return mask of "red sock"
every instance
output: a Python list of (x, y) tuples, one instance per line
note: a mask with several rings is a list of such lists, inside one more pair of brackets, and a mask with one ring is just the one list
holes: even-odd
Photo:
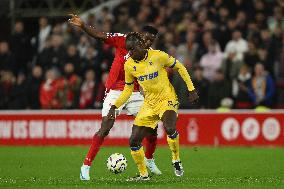
[(94, 135), (92, 140), (92, 144), (91, 145), (84, 161), (84, 165), (86, 165), (91, 166), (92, 162), (93, 161), (101, 146), (104, 140), (105, 139), (96, 135)]
[(155, 135), (151, 135), (146, 137), (145, 138), (145, 157), (148, 159), (152, 159), (153, 157), (153, 155), (155, 151), (157, 143), (157, 136)]

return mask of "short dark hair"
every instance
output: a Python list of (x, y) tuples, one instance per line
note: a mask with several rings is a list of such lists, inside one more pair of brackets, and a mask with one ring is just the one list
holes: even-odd
[(132, 32), (128, 33), (126, 37), (126, 41), (138, 41), (143, 44), (144, 43), (144, 39), (142, 35), (143, 34), (141, 34), (138, 32)]
[(150, 34), (157, 35), (158, 34), (158, 30), (154, 27), (150, 25), (145, 25), (144, 27), (143, 25), (142, 31), (145, 32), (152, 33)]

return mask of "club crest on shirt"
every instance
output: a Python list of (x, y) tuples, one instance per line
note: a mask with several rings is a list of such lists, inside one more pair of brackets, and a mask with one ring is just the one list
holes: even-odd
[(136, 66), (133, 66), (134, 70), (135, 72), (136, 70)]

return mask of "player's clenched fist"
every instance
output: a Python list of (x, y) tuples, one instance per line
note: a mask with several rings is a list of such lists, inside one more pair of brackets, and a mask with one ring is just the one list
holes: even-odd
[(75, 26), (82, 28), (84, 26), (84, 22), (82, 20), (79, 16), (73, 14), (69, 14), (69, 16), (72, 18), (68, 19), (68, 21), (69, 23)]
[(192, 90), (194, 91), (189, 91), (189, 99), (190, 103), (192, 103), (193, 104), (198, 102), (199, 97), (196, 91), (197, 90)]

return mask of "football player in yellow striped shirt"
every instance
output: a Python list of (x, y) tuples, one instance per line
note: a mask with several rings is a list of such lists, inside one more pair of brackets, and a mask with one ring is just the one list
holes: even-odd
[(115, 115), (115, 110), (125, 103), (132, 93), (134, 80), (137, 79), (145, 94), (145, 100), (136, 118), (135, 118), (130, 141), (131, 154), (138, 168), (140, 174), (136, 177), (131, 178), (131, 180), (149, 180), (149, 177), (144, 160), (144, 152), (141, 143), (143, 139), (151, 129), (155, 129), (158, 121), (162, 120), (167, 136), (167, 140), (172, 153), (172, 163), (175, 175), (180, 177), (184, 173), (179, 154), (179, 135), (176, 129), (177, 114), (179, 103), (175, 91), (168, 78), (166, 68), (172, 68), (178, 71), (185, 82), (190, 94), (189, 99), (192, 103), (197, 100), (198, 96), (188, 73), (185, 67), (175, 58), (162, 51), (143, 48), (145, 43), (142, 36), (136, 32), (132, 32), (126, 36), (126, 47), (129, 52), (130, 58), (126, 62), (124, 66), (125, 72), (125, 80), (126, 84), (122, 93), (120, 96), (112, 106), (108, 114), (108, 119), (114, 119)]

